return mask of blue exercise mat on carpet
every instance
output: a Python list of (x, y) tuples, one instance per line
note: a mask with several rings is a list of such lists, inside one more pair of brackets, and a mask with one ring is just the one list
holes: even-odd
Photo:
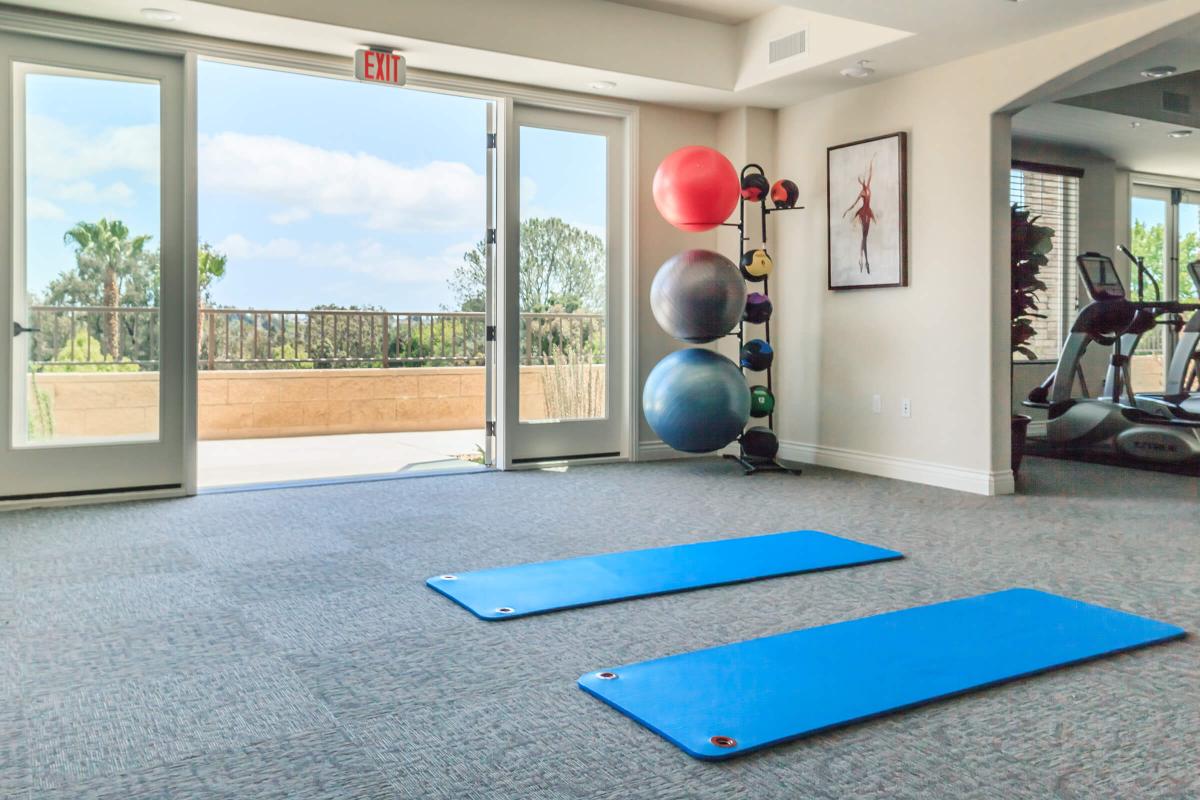
[(563, 609), (766, 578), (902, 558), (901, 553), (820, 532), (806, 530), (615, 553), (431, 577), (426, 584), (486, 620), (507, 619)]
[(1186, 633), (1176, 626), (1035, 590), (1015, 589), (913, 608), (588, 673), (579, 679), (580, 687), (700, 759), (722, 759), (795, 738), (1025, 676), (1119, 652), (1183, 637)]

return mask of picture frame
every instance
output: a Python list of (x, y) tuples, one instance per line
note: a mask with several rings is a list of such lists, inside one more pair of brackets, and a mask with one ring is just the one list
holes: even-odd
[(827, 148), (827, 245), (828, 289), (836, 290), (908, 286), (907, 151), (907, 132), (896, 132)]

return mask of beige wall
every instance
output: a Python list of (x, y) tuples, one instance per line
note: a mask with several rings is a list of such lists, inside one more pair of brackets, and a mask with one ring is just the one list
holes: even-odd
[[(654, 205), (651, 189), (654, 174), (661, 161), (674, 150), (687, 145), (702, 145), (717, 147), (717, 115), (654, 105), (642, 105), (639, 117), (638, 191), (638, 263), (635, 267), (635, 290), (638, 294), (638, 357), (637, 374), (640, 387), (653, 367), (668, 353), (683, 346), (664, 332), (654, 318), (649, 305), (650, 286), (658, 269), (665, 260), (681, 250), (693, 248), (714, 249), (717, 245), (717, 232), (691, 233), (678, 230), (663, 220)], [(658, 438), (649, 427), (641, 413), (639, 388), (635, 424), (639, 425), (639, 441), (644, 444), (656, 442)]]
[[(981, 491), (1011, 491), (1008, 420), (1011, 406), (1008, 322), (1008, 173), (1011, 120), (995, 113), (1052, 90), (1173, 34), (1160, 30), (1196, 14), (1195, 0), (1170, 1), (1017, 45), (784, 109), (779, 114), (777, 169), (798, 182), (807, 212), (780, 216), (775, 225), (777, 272), (773, 287), (780, 354), (777, 377), (781, 439), (794, 445), (793, 452), (837, 464)], [(837, 293), (826, 290), (825, 147), (896, 131), (909, 132), (910, 287)], [(870, 399), (876, 392), (884, 397), (883, 414), (871, 414)], [(912, 418), (899, 417), (899, 398), (912, 400)]]

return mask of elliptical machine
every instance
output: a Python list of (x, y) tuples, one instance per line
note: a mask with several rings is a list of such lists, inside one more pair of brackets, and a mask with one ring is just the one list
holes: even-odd
[[(1167, 369), (1164, 389), (1162, 393), (1140, 392), (1134, 397), (1137, 407), (1151, 414), (1165, 418), (1200, 422), (1200, 309), (1185, 322), (1180, 318), (1172, 320), (1177, 332), (1178, 338)], [(1200, 287), (1200, 259), (1189, 263), (1187, 267), (1195, 286)], [(1122, 250), (1140, 266), (1142, 262), (1122, 246)]]
[[(1030, 394), (1024, 405), (1047, 410), (1046, 441), (1064, 448), (1102, 448), (1140, 459), (1162, 463), (1176, 463), (1200, 458), (1200, 420), (1155, 415), (1139, 407), (1130, 387), (1130, 361), (1140, 337), (1160, 323), (1165, 316), (1200, 310), (1200, 305), (1166, 301), (1130, 301), (1110, 257), (1090, 252), (1079, 255), (1076, 264), (1092, 302), (1079, 311), (1061, 351), (1056, 370)], [(1091, 397), (1082, 370), (1082, 357), (1093, 342), (1113, 348), (1101, 397)], [(1074, 396), (1075, 379), (1079, 380), (1083, 396)]]

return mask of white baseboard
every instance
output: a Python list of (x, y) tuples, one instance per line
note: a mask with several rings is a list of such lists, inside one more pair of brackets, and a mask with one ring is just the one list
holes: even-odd
[(639, 443), (637, 461), (652, 461), (694, 457), (695, 454), (685, 453), (675, 450), (661, 440), (647, 440)]
[(905, 458), (886, 456), (841, 448), (781, 441), (779, 455), (782, 460), (805, 463), (930, 485), (983, 495), (1012, 494), (1016, 488), (1011, 470), (994, 472), (975, 470)]

